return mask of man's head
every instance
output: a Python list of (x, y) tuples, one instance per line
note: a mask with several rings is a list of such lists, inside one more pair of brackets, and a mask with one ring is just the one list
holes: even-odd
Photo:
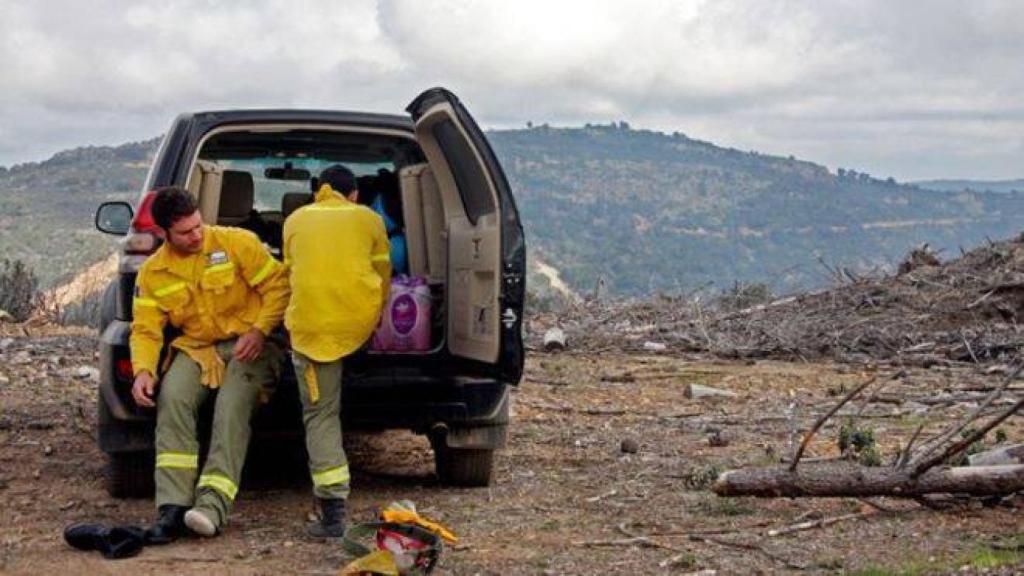
[(159, 229), (157, 234), (166, 241), (174, 249), (180, 252), (191, 254), (202, 252), (203, 244), (203, 222), (194, 199), (188, 192), (180, 188), (168, 187), (158, 191), (151, 207), (153, 218)]
[(358, 193), (356, 186), (356, 179), (352, 171), (340, 164), (336, 164), (323, 170), (319, 176), (318, 181), (320, 186), (327, 184), (335, 191), (340, 193), (354, 202)]

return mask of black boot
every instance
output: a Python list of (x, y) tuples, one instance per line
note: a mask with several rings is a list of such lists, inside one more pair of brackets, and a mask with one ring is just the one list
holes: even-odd
[(309, 534), (314, 537), (321, 538), (339, 538), (343, 536), (345, 531), (345, 500), (340, 498), (334, 499), (326, 499), (318, 498), (321, 511), (321, 521), (309, 527)]
[(159, 516), (156, 522), (150, 527), (146, 531), (145, 535), (147, 544), (165, 544), (175, 541), (184, 531), (183, 519), (185, 512), (190, 508), (186, 506), (172, 505), (171, 504), (159, 506)]

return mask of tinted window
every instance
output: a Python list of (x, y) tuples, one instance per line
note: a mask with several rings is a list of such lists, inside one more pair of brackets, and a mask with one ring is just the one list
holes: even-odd
[(487, 177), (469, 144), (451, 120), (445, 120), (433, 126), (432, 133), (442, 148), (457, 185), (464, 207), (471, 222), (475, 225), (479, 217), (495, 212), (495, 206), (491, 194)]

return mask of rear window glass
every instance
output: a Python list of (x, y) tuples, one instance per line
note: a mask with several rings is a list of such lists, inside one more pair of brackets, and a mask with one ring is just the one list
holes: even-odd
[(432, 132), (443, 150), (459, 191), (460, 196), (469, 219), (475, 225), (479, 217), (495, 212), (495, 206), (487, 177), (468, 142), (463, 135), (451, 120), (445, 120), (433, 126)]

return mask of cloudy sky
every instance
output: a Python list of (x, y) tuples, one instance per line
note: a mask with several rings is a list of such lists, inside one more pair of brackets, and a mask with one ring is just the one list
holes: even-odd
[(637, 127), (679, 132), (722, 145), (796, 157), (899, 179), (941, 177), (1024, 178), (1024, 1), (750, 0), (589, 0), (576, 2), (552, 0), (290, 0), (121, 2), (109, 0), (0, 0), (0, 165), (44, 159), (58, 150), (85, 144), (116, 144), (161, 134), (178, 111), (230, 107), (313, 107), (398, 112), (422, 89), (439, 84), (455, 90), (485, 128), (522, 127), (528, 121), (568, 126), (622, 119)]

